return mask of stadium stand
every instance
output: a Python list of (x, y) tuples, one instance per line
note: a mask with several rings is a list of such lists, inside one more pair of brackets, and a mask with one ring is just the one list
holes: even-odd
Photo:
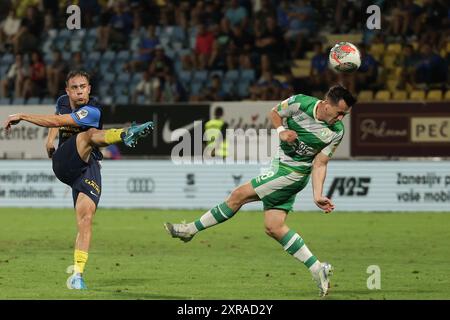
[[(68, 68), (82, 67), (93, 74), (93, 86), (100, 96), (111, 94), (122, 103), (133, 100), (131, 94), (138, 84), (143, 71), (148, 71), (159, 79), (161, 91), (167, 86), (165, 79), (173, 77), (176, 84), (188, 93), (182, 97), (188, 101), (198, 101), (206, 98), (201, 92), (208, 90), (213, 74), (219, 75), (221, 90), (227, 93), (226, 99), (282, 99), (282, 84), (293, 88), (294, 92), (313, 93), (340, 79), (328, 69), (323, 71), (322, 83), (309, 81), (316, 56), (314, 45), (319, 41), (324, 47), (323, 55), (337, 42), (345, 40), (356, 44), (362, 48), (363, 64), (357, 74), (351, 76), (343, 82), (363, 99), (403, 99), (405, 90), (411, 99), (439, 100), (447, 96), (444, 92), (449, 91), (448, 74), (450, 55), (448, 8), (445, 1), (414, 1), (414, 11), (389, 1), (380, 1), (385, 18), (386, 28), (378, 32), (368, 32), (363, 20), (356, 15), (342, 21), (342, 6), (331, 0), (313, 1), (238, 1), (238, 7), (233, 9), (227, 1), (208, 1), (206, 5), (197, 5), (195, 1), (152, 1), (126, 0), (110, 1), (94, 0), (80, 3), (81, 9), (90, 12), (82, 19), (82, 30), (68, 30), (66, 26), (65, 1), (60, 1), (59, 14), (52, 16), (48, 13), (55, 8), (46, 1), (29, 1), (27, 5), (18, 6), (17, 1), (5, 0), (0, 8), (0, 100), (18, 102), (22, 100), (43, 103), (63, 92), (64, 84), (47, 74), (47, 86), (41, 90), (21, 89), (17, 87), (28, 83), (32, 52), (38, 47), (46, 67), (58, 62), (53, 52), (59, 49)], [(23, 78), (17, 77), (13, 67), (18, 53), (23, 54), (24, 72)], [(354, 13), (362, 12), (363, 2), (348, 1), (344, 9)], [(414, 24), (404, 26), (399, 14), (414, 16)], [(269, 86), (261, 84), (268, 71), (274, 79)], [(301, 21), (286, 12), (304, 12), (305, 20)], [(418, 95), (415, 90), (424, 91)], [(90, 8), (82, 7), (88, 3)], [(152, 98), (145, 101), (156, 101)]]

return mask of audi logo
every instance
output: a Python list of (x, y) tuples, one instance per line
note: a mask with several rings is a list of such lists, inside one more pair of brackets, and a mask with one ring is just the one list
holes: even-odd
[(127, 182), (127, 189), (129, 193), (150, 193), (154, 192), (155, 184), (152, 178), (129, 178)]

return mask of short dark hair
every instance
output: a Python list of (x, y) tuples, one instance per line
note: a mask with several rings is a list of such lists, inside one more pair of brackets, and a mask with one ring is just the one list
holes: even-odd
[(221, 108), (220, 106), (216, 108), (214, 113), (215, 117), (222, 117), (224, 112), (222, 106)]
[(72, 70), (67, 74), (66, 79), (66, 86), (67, 86), (70, 79), (76, 77), (76, 76), (80, 76), (85, 77), (88, 81), (89, 84), (90, 82), (90, 75), (88, 72), (81, 70)]
[(342, 98), (348, 106), (351, 107), (357, 102), (357, 99), (353, 96), (349, 90), (344, 87), (340, 85), (336, 85), (331, 87), (328, 91), (325, 96), (326, 99), (330, 100), (333, 104), (337, 105)]

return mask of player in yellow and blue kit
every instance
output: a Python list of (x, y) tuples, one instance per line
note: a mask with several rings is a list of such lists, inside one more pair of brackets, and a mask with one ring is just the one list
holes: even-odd
[[(73, 200), (77, 218), (78, 233), (76, 239), (74, 257), (74, 270), (66, 285), (71, 289), (87, 289), (82, 276), (87, 260), (91, 237), (92, 222), (101, 194), (101, 178), (99, 161), (103, 158), (98, 148), (121, 142), (130, 147), (134, 147), (139, 139), (148, 135), (153, 126), (152, 121), (139, 125), (133, 123), (129, 128), (102, 130), (102, 110), (96, 100), (90, 97), (90, 77), (88, 73), (81, 71), (71, 71), (66, 78), (66, 94), (57, 99), (56, 115), (43, 115), (19, 113), (9, 116), (4, 125), (6, 132), (13, 126), (23, 120), (41, 126), (51, 128), (47, 140), (47, 151), (52, 161), (54, 173), (59, 180), (72, 188)], [(59, 131), (59, 144), (55, 152), (54, 141)]]

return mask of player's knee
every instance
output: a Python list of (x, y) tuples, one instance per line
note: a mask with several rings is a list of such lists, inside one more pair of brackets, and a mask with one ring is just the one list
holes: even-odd
[(282, 226), (281, 226), (277, 224), (266, 224), (265, 227), (265, 233), (269, 236), (273, 238), (277, 239), (281, 238), (282, 234)]
[(91, 227), (93, 220), (94, 215), (92, 214), (84, 214), (78, 221), (78, 225), (80, 229), (89, 228)]
[(231, 192), (229, 199), (227, 201), (231, 207), (237, 206), (241, 206), (242, 205), (244, 200), (245, 200), (245, 193), (239, 188), (238, 188)]

